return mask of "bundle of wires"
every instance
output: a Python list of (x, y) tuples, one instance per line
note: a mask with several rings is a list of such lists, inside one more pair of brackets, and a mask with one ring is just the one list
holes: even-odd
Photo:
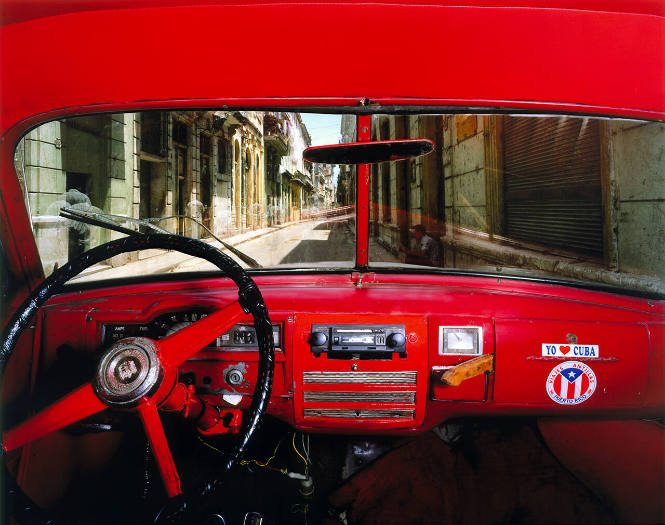
[[(304, 474), (290, 472), (285, 468), (276, 467), (270, 464), (276, 457), (279, 449), (286, 436), (283, 437), (276, 445), (271, 456), (267, 460), (263, 462), (256, 459), (244, 460), (239, 461), (240, 465), (246, 466), (255, 465), (259, 467), (279, 472), (293, 479), (307, 479), (309, 476), (309, 466), (311, 465), (310, 456), (310, 442), (309, 435), (301, 434), (301, 440), (303, 452), (301, 452), (296, 445), (296, 433), (292, 432), (292, 443), (293, 449), (302, 460), (304, 464)], [(207, 447), (223, 455), (224, 453), (209, 443), (199, 436), (198, 439)]]

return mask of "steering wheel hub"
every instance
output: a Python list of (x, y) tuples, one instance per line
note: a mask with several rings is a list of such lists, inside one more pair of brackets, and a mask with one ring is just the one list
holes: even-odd
[(152, 394), (159, 386), (163, 374), (155, 343), (149, 339), (136, 337), (131, 337), (117, 341), (104, 354), (98, 366), (94, 384), (95, 391), (100, 399), (109, 406), (127, 407), (136, 404), (142, 397)]

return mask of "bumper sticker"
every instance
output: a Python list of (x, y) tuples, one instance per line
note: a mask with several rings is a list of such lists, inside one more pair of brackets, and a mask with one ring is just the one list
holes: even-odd
[(546, 386), (546, 390), (550, 398), (558, 404), (567, 405), (575, 405), (584, 402), (594, 393), (597, 383), (595, 374), (591, 368), (584, 363), (576, 361), (565, 361), (552, 369), (547, 379)]
[(578, 358), (596, 358), (600, 357), (599, 350), (599, 345), (562, 344), (550, 344), (542, 343), (542, 356)]

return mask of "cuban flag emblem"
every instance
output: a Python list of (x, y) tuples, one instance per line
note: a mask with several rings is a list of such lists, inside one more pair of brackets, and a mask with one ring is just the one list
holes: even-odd
[(546, 389), (550, 398), (558, 404), (571, 405), (582, 403), (594, 393), (596, 386), (596, 376), (592, 369), (584, 363), (575, 361), (568, 361), (560, 364), (553, 368), (549, 375), (546, 385)]

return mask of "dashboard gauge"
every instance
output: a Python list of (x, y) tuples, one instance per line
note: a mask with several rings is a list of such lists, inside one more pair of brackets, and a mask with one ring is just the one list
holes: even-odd
[[(136, 336), (147, 337), (154, 340), (158, 340), (167, 337), (207, 316), (211, 312), (201, 309), (188, 311), (172, 312), (158, 316), (154, 320), (144, 323), (109, 323), (104, 325), (102, 331), (102, 345), (107, 346), (123, 338)], [(255, 328), (250, 324), (237, 324), (228, 331), (209, 343), (205, 348), (217, 348), (227, 350), (258, 350), (258, 343)], [(276, 349), (281, 349), (281, 324), (273, 324), (273, 342)]]
[[(150, 322), (144, 323), (122, 323), (104, 324), (102, 332), (102, 344), (107, 345), (126, 337), (138, 336), (147, 337), (151, 339), (158, 340), (170, 335), (195, 322), (203, 318), (208, 315), (209, 311), (200, 309), (195, 310), (175, 312), (160, 315)], [(209, 346), (217, 346), (214, 342)]]
[(439, 354), (455, 354), (476, 355), (482, 353), (482, 327), (447, 327), (441, 326), (439, 340)]

